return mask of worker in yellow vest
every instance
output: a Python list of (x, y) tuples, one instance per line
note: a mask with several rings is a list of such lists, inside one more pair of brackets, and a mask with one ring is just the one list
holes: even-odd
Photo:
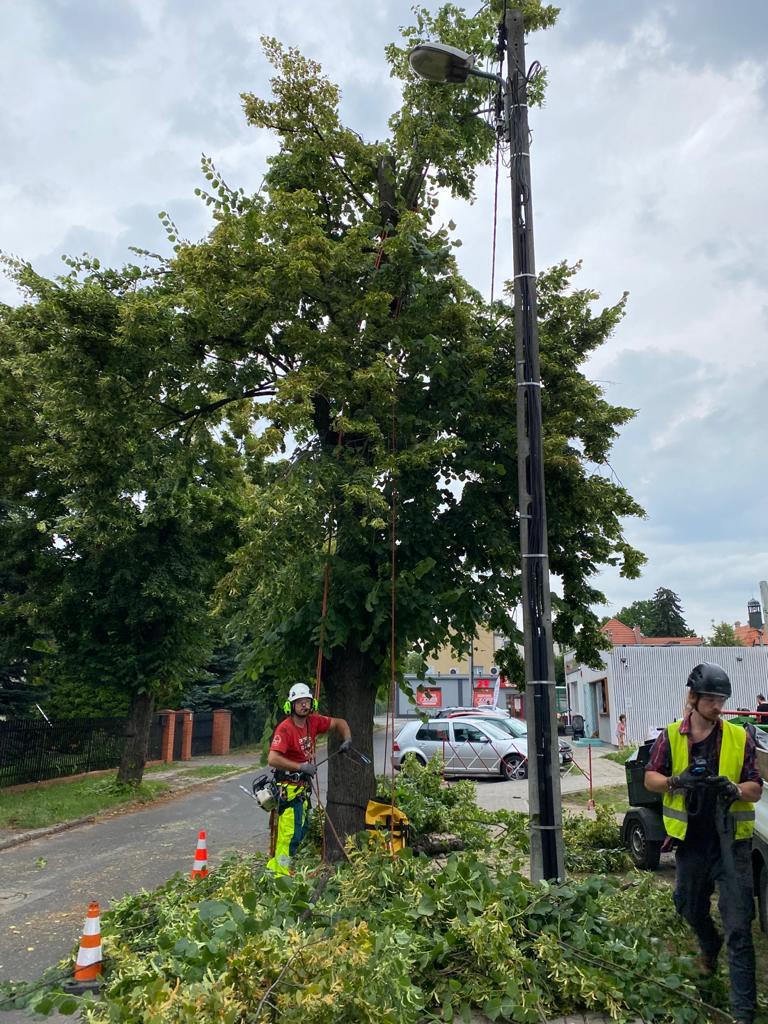
[(656, 739), (644, 776), (647, 790), (663, 794), (663, 815), (667, 839), (662, 849), (676, 849), (676, 884), (674, 900), (677, 911), (693, 928), (702, 951), (699, 961), (703, 974), (714, 974), (723, 940), (711, 917), (710, 902), (716, 886), (728, 955), (732, 1015), (742, 1024), (752, 1024), (755, 1011), (755, 961), (752, 934), (754, 911), (753, 876), (751, 852), (755, 802), (760, 799), (763, 782), (756, 766), (756, 743), (753, 728), (730, 724), (720, 714), (731, 693), (731, 682), (722, 667), (708, 663), (695, 666), (688, 679), (689, 709), (683, 719), (667, 726)]

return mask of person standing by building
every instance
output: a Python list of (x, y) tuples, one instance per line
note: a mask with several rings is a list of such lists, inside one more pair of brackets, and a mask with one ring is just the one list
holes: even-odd
[(647, 790), (663, 794), (663, 814), (667, 840), (663, 849), (676, 848), (676, 884), (674, 900), (677, 911), (693, 928), (701, 949), (699, 964), (704, 974), (714, 973), (723, 940), (711, 917), (710, 902), (716, 886), (720, 895), (718, 903), (727, 948), (731, 989), (731, 1012), (739, 1024), (752, 1024), (755, 1011), (755, 961), (751, 930), (754, 910), (751, 840), (754, 827), (754, 803), (760, 799), (763, 783), (756, 766), (756, 745), (753, 730), (724, 721), (720, 714), (731, 693), (731, 683), (723, 668), (706, 662), (695, 667), (688, 678), (690, 711), (679, 721), (669, 724), (656, 740), (644, 773)]
[(618, 749), (623, 750), (626, 745), (626, 714), (621, 714), (618, 719), (616, 735)]
[(761, 693), (758, 693), (756, 700), (756, 712), (761, 713), (766, 716), (758, 719), (758, 724), (768, 724), (768, 703), (765, 696)]
[(351, 745), (351, 733), (348, 723), (343, 719), (321, 715), (316, 712), (317, 704), (309, 687), (302, 682), (291, 687), (284, 708), (288, 717), (277, 726), (273, 736), (268, 757), (268, 765), (273, 768), (279, 792), (276, 834), (274, 838), (274, 852), (267, 864), (267, 869), (278, 875), (290, 874), (293, 857), (307, 832), (311, 805), (311, 784), (318, 768), (314, 762), (316, 737), (333, 729), (339, 733), (342, 741), (338, 751), (348, 750)]

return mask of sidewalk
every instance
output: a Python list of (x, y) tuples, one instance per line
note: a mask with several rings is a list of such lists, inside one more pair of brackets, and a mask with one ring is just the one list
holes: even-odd
[[(509, 781), (486, 779), (477, 779), (477, 801), (480, 806), (488, 810), (509, 809), (524, 812), (528, 811), (528, 779)], [(625, 785), (626, 778), (624, 766), (605, 758), (606, 754), (614, 752), (616, 748), (608, 745), (600, 747), (592, 747), (592, 789), (608, 786)], [(568, 804), (568, 793), (585, 792), (589, 790), (589, 780), (586, 774), (589, 764), (589, 748), (573, 746), (575, 766), (567, 775), (561, 777), (562, 804)]]

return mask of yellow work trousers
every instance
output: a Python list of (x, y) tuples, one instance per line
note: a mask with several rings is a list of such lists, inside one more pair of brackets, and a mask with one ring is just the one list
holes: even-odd
[(307, 831), (310, 812), (310, 795), (307, 787), (288, 784), (279, 784), (280, 797), (277, 810), (277, 830), (273, 855), (267, 864), (267, 869), (277, 875), (291, 874), (292, 860)]

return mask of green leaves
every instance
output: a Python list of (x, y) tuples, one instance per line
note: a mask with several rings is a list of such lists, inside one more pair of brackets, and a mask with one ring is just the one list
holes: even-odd
[[(703, 1024), (712, 1017), (701, 996), (690, 933), (675, 912), (669, 887), (645, 874), (617, 880), (605, 875), (572, 880), (566, 885), (535, 886), (491, 851), (451, 855), (442, 868), (406, 850), (400, 858), (352, 845), (349, 862), (338, 868), (318, 894), (312, 865), (292, 878), (275, 879), (263, 873), (264, 855), (229, 859), (206, 879), (194, 885), (179, 875), (157, 890), (123, 897), (102, 919), (106, 968), (100, 999), (88, 1010), (91, 1022), (165, 1021), (170, 1017), (207, 1024), (249, 1019), (284, 1024), (325, 1024), (331, 1011), (335, 1019), (370, 1024), (417, 1024), (429, 1020), (465, 1020), (476, 1009), (497, 1020), (531, 1021), (589, 1012), (662, 1023)], [(42, 986), (3, 986), (4, 997), (20, 1006), (34, 999), (44, 1012), (70, 1005), (52, 973)], [(710, 999), (724, 1004), (726, 992), (716, 989)]]

